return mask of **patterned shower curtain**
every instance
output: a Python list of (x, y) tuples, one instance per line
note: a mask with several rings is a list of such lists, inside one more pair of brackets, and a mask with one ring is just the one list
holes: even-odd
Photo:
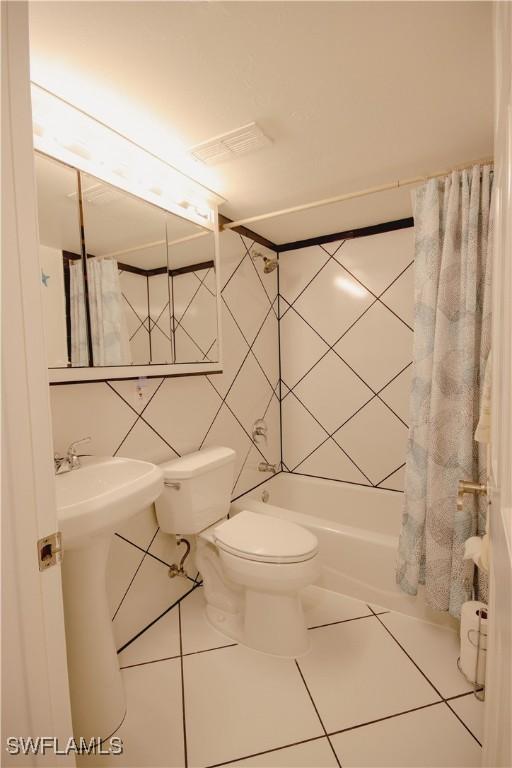
[[(462, 512), (457, 512), (456, 499), (459, 480), (486, 480), (485, 446), (473, 441), (479, 415), (480, 392), (490, 347), (490, 280), (492, 229), (491, 212), (492, 168), (476, 166), (469, 170), (456, 172), (441, 180), (430, 180), (416, 191), (414, 204), (415, 232), (415, 299), (413, 372), (410, 405), (410, 427), (407, 454), (404, 507), (397, 568), (397, 582), (406, 593), (416, 595), (420, 584), (425, 585), (427, 603), (435, 609), (459, 616), (462, 603), (472, 597), (474, 564), (463, 559), (465, 539), (485, 530), (485, 502), (467, 495)], [(479, 574), (478, 597), (486, 600), (486, 582)]]
[(89, 304), (93, 358), (94, 366), (101, 366), (130, 365), (132, 363), (127, 325), (123, 307), (123, 300), (119, 276), (119, 268), (116, 260), (112, 258), (88, 258), (87, 263), (87, 269)]
[(69, 269), (70, 277), (70, 325), (71, 347), (71, 363), (72, 367), (89, 366), (89, 356), (87, 338), (87, 326), (85, 306), (85, 299), (83, 269), (81, 260), (70, 263)]

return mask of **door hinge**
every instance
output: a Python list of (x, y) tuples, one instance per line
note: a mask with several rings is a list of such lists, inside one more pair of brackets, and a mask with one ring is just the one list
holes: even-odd
[(62, 549), (61, 532), (56, 532), (46, 537), (39, 539), (37, 543), (38, 554), (39, 570), (43, 571), (52, 566), (62, 561)]

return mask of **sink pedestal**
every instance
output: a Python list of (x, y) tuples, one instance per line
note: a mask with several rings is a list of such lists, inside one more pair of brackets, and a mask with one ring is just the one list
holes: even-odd
[(107, 739), (118, 729), (125, 715), (126, 709), (124, 689), (116, 651), (106, 589), (106, 570), (109, 548), (114, 532), (127, 520), (154, 502), (163, 489), (163, 475), (161, 469), (151, 463), (131, 459), (107, 457), (92, 457), (82, 460), (81, 468), (56, 475), (57, 510), (64, 551), (62, 565), (65, 622), (73, 727), (75, 737)]
[(83, 737), (88, 740), (93, 737), (109, 738), (121, 724), (126, 712), (125, 693), (117, 656), (106, 590), (106, 567), (112, 533), (87, 540), (81, 548), (72, 548), (65, 551), (62, 563), (67, 652), (74, 737)]

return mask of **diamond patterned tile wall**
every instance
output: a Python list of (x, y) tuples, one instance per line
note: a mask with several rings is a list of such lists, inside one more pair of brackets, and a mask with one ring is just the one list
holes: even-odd
[[(62, 451), (75, 439), (87, 435), (92, 437), (91, 452), (100, 455), (116, 455), (149, 460), (158, 463), (207, 445), (222, 444), (232, 447), (238, 454), (233, 490), (234, 497), (243, 494), (266, 478), (256, 469), (260, 460), (279, 464), (281, 456), (280, 430), (277, 271), (264, 275), (260, 259), (255, 265), (250, 256), (251, 241), (231, 231), (221, 234), (221, 269), (224, 357), (224, 372), (218, 375), (148, 380), (142, 402), (138, 397), (135, 381), (118, 381), (54, 386), (50, 388), (55, 450)], [(177, 557), (171, 539), (158, 531), (153, 507), (143, 511), (119, 530), (111, 550), (107, 582), (116, 639), (119, 649), (195, 585), (190, 579), (168, 579), (168, 564)], [(260, 417), (266, 418), (269, 432), (268, 444), (255, 448), (250, 437), (251, 424)], [(207, 275), (201, 275), (202, 282), (191, 274), (192, 284), (206, 292), (211, 288)], [(190, 567), (190, 576), (195, 578), (196, 572)], [(159, 319), (152, 317), (153, 328)]]
[(412, 228), (280, 253), (280, 322), (283, 465), (288, 471), (394, 490), (403, 490), (403, 469), (407, 436), (408, 400), (412, 354), (413, 276), (413, 232)]
[(214, 270), (211, 268), (178, 275), (172, 277), (172, 291), (175, 316), (176, 362), (213, 361), (217, 360), (216, 329), (216, 306), (214, 276)]

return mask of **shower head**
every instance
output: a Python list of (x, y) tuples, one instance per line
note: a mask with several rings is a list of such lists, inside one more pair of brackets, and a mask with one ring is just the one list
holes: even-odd
[(251, 253), (251, 257), (254, 262), (259, 258), (263, 258), (264, 266), (263, 270), (266, 275), (274, 271), (279, 265), (277, 257), (267, 257), (262, 252), (252, 250)]
[(272, 272), (279, 266), (278, 261), (278, 260), (275, 256), (274, 258), (264, 258), (264, 273), (268, 274)]

